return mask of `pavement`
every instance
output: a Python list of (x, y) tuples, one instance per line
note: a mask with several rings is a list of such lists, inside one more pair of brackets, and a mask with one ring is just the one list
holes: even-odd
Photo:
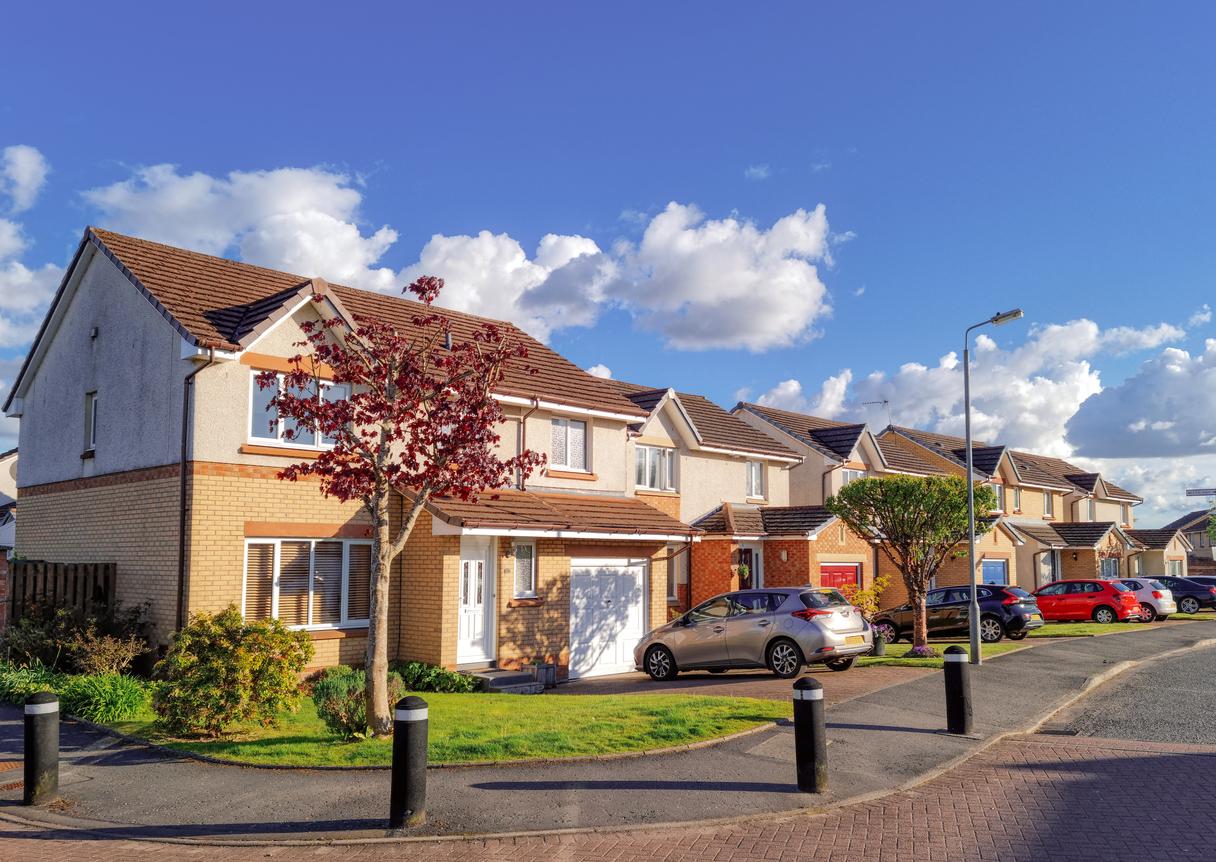
[[(1026, 730), (1075, 698), (1091, 679), (1150, 656), (1190, 648), (1216, 634), (1216, 626), (1202, 622), (1101, 637), (1054, 642), (987, 662), (973, 676), (977, 740), (943, 735), (941, 674), (921, 677), (829, 707), (830, 794), (800, 795), (793, 787), (792, 730), (783, 726), (696, 751), (601, 762), (430, 770), (428, 777), (430, 822), (422, 834), (549, 832), (574, 828), (624, 831), (588, 833), (603, 841), (641, 840), (642, 831), (662, 823), (757, 818), (749, 828), (771, 842), (788, 840), (784, 815), (869, 798), (859, 811), (897, 804), (924, 804), (923, 788), (906, 794), (906, 788), (981, 752), (975, 763), (1003, 769), (992, 753), (1008, 749), (1006, 741), (982, 750), (996, 736)], [(63, 803), (50, 810), (21, 808), (13, 803), (18, 793), (0, 791), (0, 812), (71, 828), (90, 827), (110, 842), (131, 838), (186, 840), (383, 838), (388, 776), (384, 771), (284, 771), (202, 764), (64, 725)], [(1005, 754), (1033, 765), (1044, 752), (1032, 746), (1052, 744), (1094, 752), (1082, 738), (1052, 738), (1028, 741), (1029, 753)], [(11, 710), (0, 725), (0, 758), (19, 752), (19, 727)], [(968, 809), (975, 819), (1010, 821), (1002, 829), (1033, 830), (986, 803)], [(670, 837), (612, 855), (615, 859), (652, 858), (673, 845)], [(733, 826), (685, 825), (673, 835), (739, 834)], [(970, 785), (980, 798), (1005, 792), (987, 780)], [(514, 846), (521, 838), (483, 840), (478, 848)], [(526, 855), (498, 850), (487, 858), (531, 858)], [(566, 857), (546, 854), (543, 858), (583, 858), (581, 849)], [(794, 820), (805, 836), (809, 818)], [(597, 838), (569, 839), (583, 847)], [(896, 790), (895, 802), (878, 799)]]

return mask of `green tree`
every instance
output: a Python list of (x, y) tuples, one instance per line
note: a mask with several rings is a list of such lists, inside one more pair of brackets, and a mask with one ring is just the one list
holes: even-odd
[(1208, 521), (1207, 531), (1211, 544), (1216, 548), (1216, 501), (1210, 503), (1209, 522)]
[[(852, 482), (827, 501), (826, 507), (857, 535), (879, 537), (881, 550), (899, 570), (914, 609), (913, 649), (924, 648), (927, 641), (925, 598), (933, 578), (946, 558), (968, 540), (967, 485), (962, 477), (927, 477), (894, 476), (883, 478), (868, 478)], [(977, 484), (975, 488), (975, 512), (988, 513), (997, 507), (996, 495), (990, 486)], [(981, 517), (976, 522), (976, 537), (982, 536), (992, 528), (991, 520)]]

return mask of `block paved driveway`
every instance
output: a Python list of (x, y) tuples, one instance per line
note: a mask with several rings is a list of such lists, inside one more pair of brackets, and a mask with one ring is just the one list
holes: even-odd
[[(340, 859), (374, 860), (493, 860), (497, 862), (550, 862), (724, 860), (809, 860), (879, 862), (1000, 860), (1006, 862), (1160, 860), (1216, 860), (1216, 814), (1210, 777), (1216, 768), (1216, 748), (1108, 739), (1031, 736), (1007, 739), (958, 768), (916, 789), (817, 816), (787, 816), (722, 827), (578, 834), (532, 838), (319, 847), (207, 847), (137, 842), (27, 828), (0, 821), (0, 858), (6, 860), (101, 860), (178, 858), (195, 860)], [(1169, 804), (1145, 804), (1137, 800), (1169, 800)]]

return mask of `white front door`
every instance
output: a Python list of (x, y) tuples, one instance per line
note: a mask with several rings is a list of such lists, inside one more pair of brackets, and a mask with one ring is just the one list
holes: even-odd
[(479, 537), (462, 537), (458, 590), (458, 628), (457, 663), (490, 662), (494, 657), (493, 579), (491, 570), (490, 541), (478, 541)]
[(756, 589), (764, 586), (762, 544), (757, 542), (740, 544), (741, 562), (745, 561), (749, 568), (749, 576), (745, 585), (744, 579), (740, 577), (740, 589)]
[(634, 670), (633, 649), (646, 631), (646, 600), (647, 566), (644, 560), (610, 559), (571, 559), (571, 638), (569, 676), (574, 678), (624, 673)]

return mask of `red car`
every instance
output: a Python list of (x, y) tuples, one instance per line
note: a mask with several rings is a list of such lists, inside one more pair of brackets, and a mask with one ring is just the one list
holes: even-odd
[(1055, 581), (1040, 588), (1034, 592), (1041, 614), (1047, 621), (1093, 621), (1101, 623), (1109, 623), (1117, 621), (1135, 621), (1141, 618), (1142, 611), (1133, 591), (1120, 582), (1097, 579)]

